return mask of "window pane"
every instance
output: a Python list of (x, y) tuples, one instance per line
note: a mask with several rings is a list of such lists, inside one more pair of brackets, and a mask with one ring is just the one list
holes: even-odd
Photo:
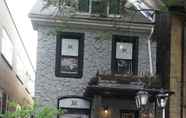
[(71, 73), (76, 74), (78, 73), (78, 58), (76, 57), (68, 57), (62, 56), (61, 59), (61, 73), (70, 73), (73, 74)]
[(123, 74), (131, 74), (132, 72), (132, 61), (130, 60), (119, 60), (118, 58), (117, 63), (117, 72)]
[(10, 65), (12, 65), (13, 51), (13, 45), (9, 37), (8, 36), (7, 32), (4, 30), (3, 30), (2, 45), (2, 53), (3, 55), (6, 59)]
[(120, 6), (120, 0), (110, 0), (109, 10), (109, 14), (119, 14)]
[(121, 118), (135, 118), (135, 113), (131, 112), (127, 113), (128, 112), (125, 112), (121, 113)]
[(82, 12), (89, 12), (89, 0), (79, 0), (79, 11)]
[(107, 7), (107, 2), (104, 0), (92, 0), (92, 9), (91, 13), (94, 14), (106, 15), (107, 11), (106, 13)]
[(131, 61), (132, 57), (133, 45), (132, 43), (118, 42), (116, 44), (116, 59), (130, 59)]
[(74, 39), (62, 39), (62, 52), (61, 50), (62, 54), (62, 55), (69, 56), (78, 56), (79, 41), (80, 40)]

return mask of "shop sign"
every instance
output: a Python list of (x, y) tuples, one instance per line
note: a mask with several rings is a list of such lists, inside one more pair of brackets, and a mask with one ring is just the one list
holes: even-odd
[(59, 100), (59, 104), (58, 104), (60, 108), (64, 108), (79, 109), (90, 109), (90, 101), (87, 100), (83, 98), (63, 98)]

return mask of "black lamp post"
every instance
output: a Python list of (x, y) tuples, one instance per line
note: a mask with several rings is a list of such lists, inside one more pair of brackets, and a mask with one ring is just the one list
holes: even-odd
[(162, 109), (162, 118), (165, 118), (165, 110), (166, 104), (170, 95), (174, 93), (172, 92), (170, 92), (164, 89), (145, 89), (138, 91), (136, 97), (136, 105), (138, 109), (139, 109), (145, 106), (146, 105), (147, 105), (149, 97), (152, 95), (148, 93), (153, 93), (152, 96), (153, 94), (152, 98), (153, 96), (156, 100), (158, 107)]
[(148, 101), (149, 95), (149, 93), (147, 91), (141, 90), (137, 93), (136, 100), (137, 109), (138, 108), (140, 108), (146, 105)]
[(165, 108), (168, 100), (169, 94), (169, 93), (162, 89), (161, 89), (159, 94), (156, 96), (157, 102), (158, 107), (162, 109), (162, 118), (165, 118)]

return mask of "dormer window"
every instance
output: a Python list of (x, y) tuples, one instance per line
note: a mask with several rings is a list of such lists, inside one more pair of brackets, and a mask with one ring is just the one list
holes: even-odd
[(102, 15), (106, 16), (113, 15), (118, 15), (120, 10), (120, 0), (79, 0), (79, 12), (81, 13), (85, 13), (95, 15)]

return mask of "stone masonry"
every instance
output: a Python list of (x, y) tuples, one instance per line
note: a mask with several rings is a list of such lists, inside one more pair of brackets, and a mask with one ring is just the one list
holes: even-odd
[[(45, 25), (41, 25), (37, 28), (38, 34), (38, 39), (37, 66), (35, 90), (36, 99), (40, 101), (41, 104), (45, 104), (51, 105), (56, 107), (58, 98), (63, 96), (72, 95), (83, 96), (84, 91), (90, 79), (95, 76), (98, 70), (103, 73), (104, 72), (111, 72), (111, 63), (112, 41), (112, 34), (124, 35), (128, 35), (132, 34), (132, 36), (139, 36), (138, 55), (138, 74), (145, 73), (149, 73), (149, 63), (147, 47), (147, 40), (149, 33), (147, 32), (133, 32), (129, 34), (128, 32), (124, 32), (114, 31), (111, 34), (110, 32), (107, 40), (96, 40), (99, 35), (101, 31), (97, 31), (73, 29), (66, 31), (75, 32), (80, 32), (85, 34), (84, 47), (83, 75), (82, 78), (64, 78), (55, 76), (55, 68), (56, 46), (56, 35), (52, 33), (55, 29), (54, 27), (50, 27)], [(153, 67), (154, 71), (156, 70), (155, 65), (156, 67), (156, 43), (152, 41), (152, 47)]]

